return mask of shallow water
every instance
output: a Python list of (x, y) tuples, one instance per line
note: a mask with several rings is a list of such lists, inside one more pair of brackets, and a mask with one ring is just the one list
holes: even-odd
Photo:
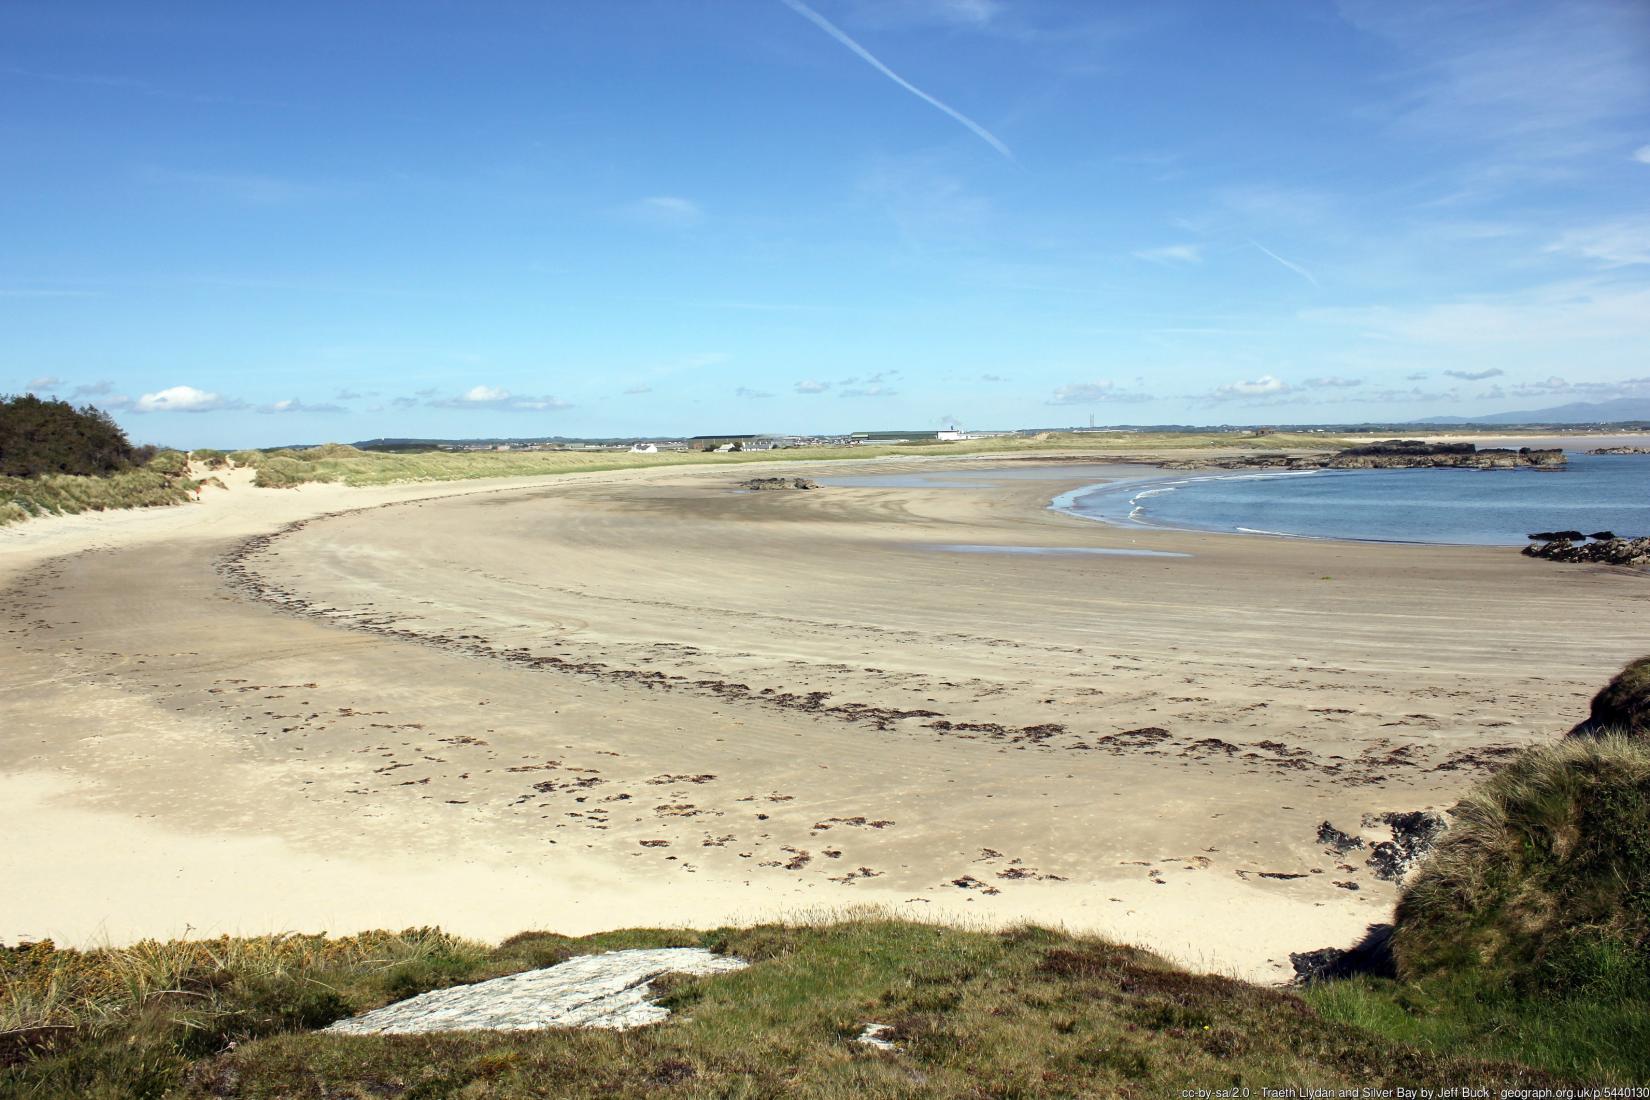
[(1650, 535), (1650, 456), (1594, 456), (1571, 454), (1567, 470), (1468, 470), (1441, 468), (1373, 470), (1259, 471), (1185, 475), (1089, 487), (1061, 495), (1053, 506), (1082, 516), (1123, 525), (1375, 541), (1493, 545), (1523, 544), (1529, 532), (1570, 529), (1586, 532), (1605, 530), (1627, 536)]

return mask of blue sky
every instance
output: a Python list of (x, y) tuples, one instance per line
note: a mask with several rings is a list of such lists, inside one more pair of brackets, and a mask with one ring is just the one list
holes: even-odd
[(0, 21), (0, 386), (106, 406), (137, 438), (197, 446), (405, 436), (679, 434), (932, 426), (1335, 421), (1478, 413), (1650, 393), (1650, 7), (1637, 0), (1555, 2), (940, 0), (403, 0), (344, 4), (7, 0)]

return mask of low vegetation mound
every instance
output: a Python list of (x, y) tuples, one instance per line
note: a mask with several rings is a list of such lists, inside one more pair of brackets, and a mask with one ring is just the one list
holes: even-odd
[(1602, 1001), (1646, 998), (1650, 989), (1650, 753), (1642, 742), (1608, 737), (1569, 739), (1556, 746), (1531, 749), (1472, 792), (1453, 812), (1456, 821), (1421, 868), (1398, 904), (1393, 942), (1400, 977), (1413, 980), (1470, 973), (1479, 984), (1528, 997), (1583, 997)]
[(1612, 733), (1639, 739), (1650, 738), (1650, 655), (1630, 663), (1593, 698), (1588, 719), (1572, 730), (1570, 736), (1593, 736)]
[[(774, 925), (704, 932), (641, 930), (578, 939), (530, 932), (491, 949), (429, 930), (334, 939), (303, 937), (154, 945), (80, 953), (37, 946), (0, 953), (0, 1028), (13, 1037), (0, 1055), (0, 1092), (9, 1095), (321, 1098), (380, 1096), (596, 1097), (652, 1095), (666, 1085), (677, 1096), (1164, 1096), (1170, 1089), (1304, 1082), (1349, 1088), (1424, 1084), (1547, 1085), (1557, 1080), (1539, 1069), (1422, 1049), (1326, 1019), (1294, 993), (1181, 971), (1142, 951), (1032, 927), (992, 934), (867, 917), (817, 925)], [(334, 1019), (432, 988), (474, 981), (603, 949), (699, 945), (751, 962), (736, 974), (658, 979), (668, 1020), (637, 1031), (454, 1032), (412, 1036), (350, 1036), (314, 1031)], [(893, 1048), (884, 1050), (856, 1041), (872, 1023)]]

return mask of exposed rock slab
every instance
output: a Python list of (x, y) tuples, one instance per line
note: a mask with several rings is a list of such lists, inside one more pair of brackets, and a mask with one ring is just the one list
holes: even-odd
[(327, 1031), (354, 1034), (400, 1034), (477, 1030), (531, 1030), (568, 1027), (627, 1029), (658, 1022), (670, 1015), (667, 1009), (649, 1002), (651, 980), (665, 973), (712, 974), (742, 969), (749, 964), (737, 958), (716, 955), (702, 948), (631, 949), (578, 957), (551, 967), (427, 993), (331, 1025)]
[(812, 490), (820, 488), (818, 483), (806, 478), (798, 477), (758, 477), (741, 482), (739, 487), (748, 490), (756, 491), (779, 490)]

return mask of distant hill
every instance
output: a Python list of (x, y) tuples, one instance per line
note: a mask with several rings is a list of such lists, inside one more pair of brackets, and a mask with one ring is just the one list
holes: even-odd
[(1634, 421), (1650, 421), (1650, 398), (1619, 398), (1600, 402), (1578, 402), (1550, 408), (1504, 412), (1472, 417), (1436, 416), (1414, 421), (1415, 424), (1479, 424), (1492, 425), (1616, 423)]

